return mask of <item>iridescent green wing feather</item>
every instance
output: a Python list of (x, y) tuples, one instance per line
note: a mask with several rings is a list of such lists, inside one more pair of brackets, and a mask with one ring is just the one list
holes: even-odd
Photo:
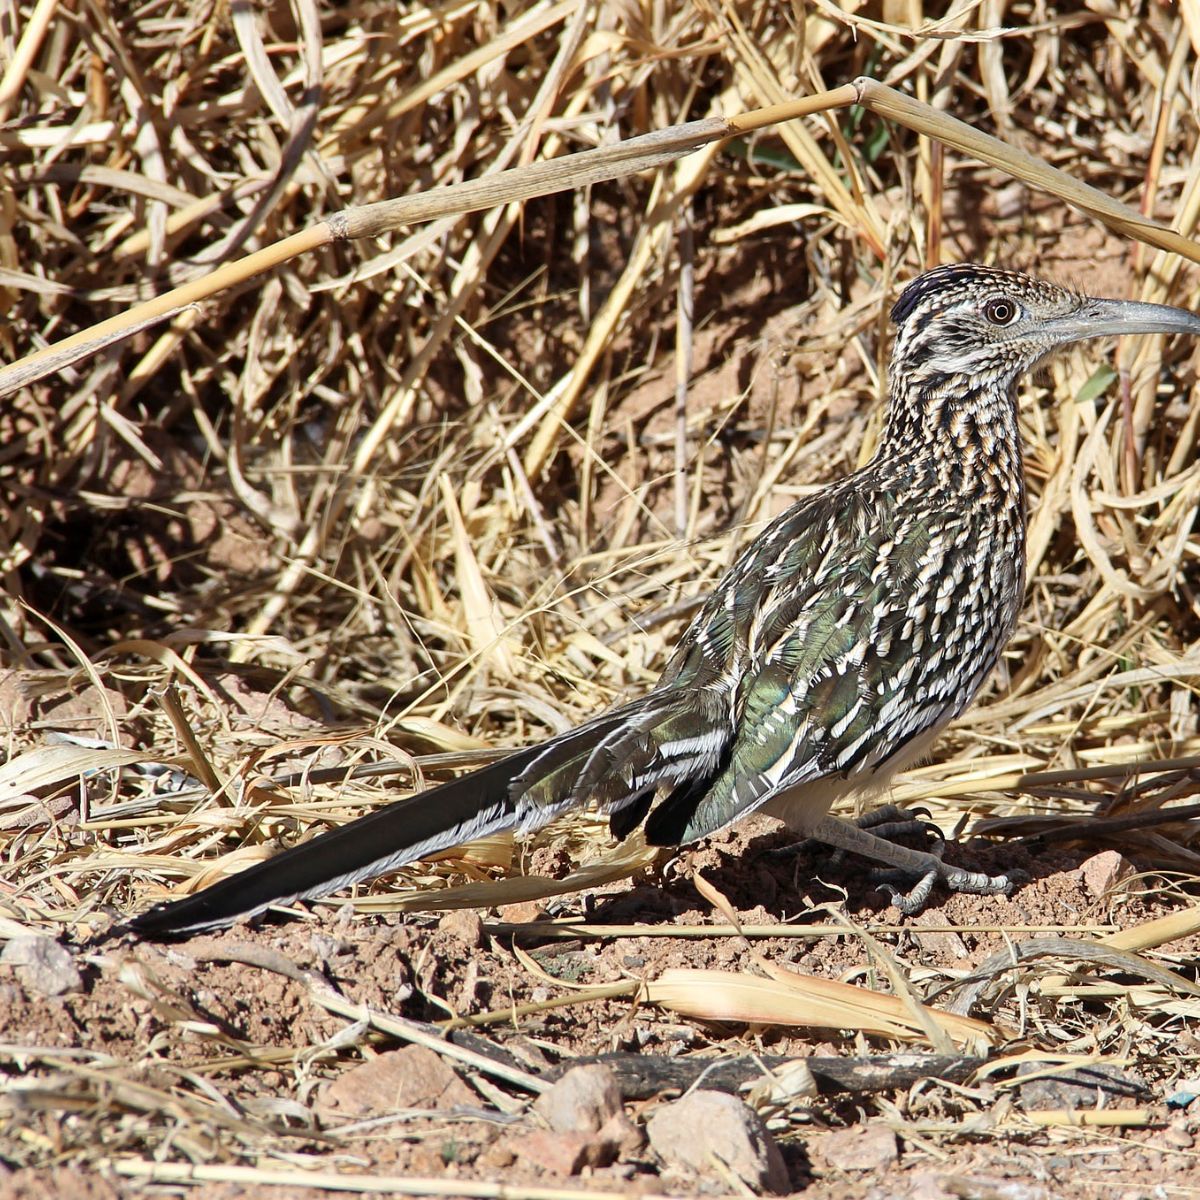
[[(748, 640), (748, 659), (735, 687), (736, 734), (723, 760), (703, 789), (693, 786), (668, 797), (647, 819), (647, 839), (655, 844), (704, 837), (754, 809), (779, 790), (831, 776), (848, 774), (864, 757), (887, 758), (920, 731), (905, 725), (920, 708), (899, 703), (912, 667), (911, 649), (899, 635), (914, 595), (920, 595), (930, 541), (927, 524), (895, 514), (884, 498), (863, 486), (823, 494), (781, 519), (777, 537), (760, 542), (756, 569), (768, 583)], [(777, 559), (769, 553), (772, 544), (787, 547)], [(889, 725), (889, 710), (903, 718)]]

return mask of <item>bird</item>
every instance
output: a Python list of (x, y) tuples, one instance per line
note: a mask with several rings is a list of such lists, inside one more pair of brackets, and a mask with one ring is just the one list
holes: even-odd
[(889, 313), (895, 328), (888, 373), (888, 409), (874, 455), (864, 467), (799, 500), (764, 526), (717, 582), (680, 638), (653, 689), (548, 740), (331, 829), (191, 895), (157, 904), (122, 927), (135, 936), (162, 939), (216, 929), (293, 901), (320, 897), (471, 840), (504, 831), (528, 834), (568, 811), (595, 805), (620, 840), (640, 826), (648, 845), (679, 846), (698, 841), (757, 811), (773, 815), (801, 836), (884, 863), (914, 886), (892, 898), (905, 913), (920, 909), (938, 881), (950, 889), (985, 895), (1010, 894), (1020, 874), (989, 875), (946, 864), (937, 850), (915, 849), (880, 836), (910, 823), (888, 807), (855, 823), (830, 811), (844, 797), (879, 798), (897, 772), (927, 756), (939, 732), (966, 708), (997, 663), (1019, 617), (1025, 582), (1026, 494), (1016, 394), (1020, 378), (1072, 343), (1110, 335), (1200, 333), (1200, 317), (1182, 308), (1089, 296), (1081, 291), (1000, 267), (956, 263), (929, 269), (904, 286)]

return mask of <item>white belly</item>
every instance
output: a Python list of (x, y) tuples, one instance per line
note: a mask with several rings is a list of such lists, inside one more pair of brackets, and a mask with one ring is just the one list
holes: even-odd
[(860, 812), (889, 787), (895, 775), (927, 757), (943, 726), (940, 725), (921, 734), (873, 773), (859, 775), (850, 780), (839, 777), (820, 779), (777, 792), (759, 810), (780, 820), (800, 835), (809, 833), (837, 802), (849, 796), (854, 796), (856, 812)]

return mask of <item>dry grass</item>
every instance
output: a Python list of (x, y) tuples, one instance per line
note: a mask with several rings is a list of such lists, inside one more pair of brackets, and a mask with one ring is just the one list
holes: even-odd
[[(0, 770), (4, 934), (95, 930), (186, 881), (195, 886), (440, 772), (560, 730), (652, 681), (687, 613), (759, 523), (793, 498), (864, 461), (879, 427), (886, 307), (899, 281), (939, 259), (980, 259), (1036, 268), (1096, 290), (1200, 307), (1197, 273), (1178, 256), (1111, 233), (1049, 192), (844, 101), (824, 113), (705, 146), (671, 166), (282, 256), (273, 272), (242, 279), (160, 323), (21, 388), (0, 407), (2, 721), (9, 761)], [(141, 7), (48, 1), (0, 13), (2, 356), (11, 362), (182, 284), (212, 285), (214, 272), (347, 208), (439, 189), (693, 120), (756, 110), (869, 75), (1192, 237), (1200, 211), (1195, 6), (967, 4), (933, 27), (919, 4), (580, 6), (565, 3), (247, 6), (180, 0)], [(1001, 675), (898, 791), (947, 826), (987, 815), (992, 830), (1065, 837), (1098, 812), (1119, 822), (1107, 837), (1186, 900), (1197, 873), (1196, 816), (1155, 827), (1155, 813), (1200, 791), (1199, 402), (1193, 347), (1147, 338), (1065, 359), (1022, 400), (1032, 515), (1028, 603)], [(502, 904), (580, 887), (530, 881), (526, 865), (562, 851), (590, 866), (589, 887), (648, 864), (640, 848), (611, 851), (600, 823), (581, 819), (518, 848), (502, 838), (403, 873), (404, 892), (361, 908)], [(1196, 1000), (1159, 976), (1128, 983), (1129, 962), (1097, 959), (1116, 982), (1041, 975), (1026, 1033), (1045, 1051), (1093, 1032), (1095, 1050), (1147, 1055), (1196, 1022)], [(201, 1121), (165, 1084), (160, 1098), (126, 1099), (122, 1176), (161, 1143), (163, 1121)], [(94, 1077), (54, 1060), (70, 1076), (45, 1111), (70, 1112), (98, 1094)], [(275, 1146), (268, 1131), (187, 1153), (246, 1162)], [(13, 1162), (88, 1161), (84, 1135), (61, 1157), (30, 1133)]]

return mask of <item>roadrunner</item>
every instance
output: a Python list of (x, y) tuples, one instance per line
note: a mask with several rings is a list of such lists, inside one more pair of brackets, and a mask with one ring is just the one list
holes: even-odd
[(890, 409), (876, 455), (865, 468), (798, 502), (772, 521), (727, 571), (684, 634), (652, 691), (555, 738), (336, 828), (197, 893), (152, 909), (128, 924), (140, 936), (171, 936), (220, 927), (291, 900), (317, 897), (497, 830), (527, 833), (588, 802), (609, 816), (613, 835), (622, 839), (639, 825), (652, 846), (692, 843), (760, 810), (815, 840), (882, 861), (916, 883), (907, 896), (892, 891), (902, 910), (916, 911), (938, 878), (951, 889), (984, 894), (1008, 893), (1014, 879), (962, 871), (929, 851), (908, 849), (829, 813), (838, 798), (878, 793), (896, 771), (924, 756), (939, 731), (966, 707), (997, 662), (1018, 618), (1025, 573), (1025, 492), (1015, 393), (1020, 376), (1070, 343), (1106, 335), (1200, 333), (1200, 317), (1178, 308), (1090, 297), (1011, 271), (955, 264), (924, 273), (905, 288), (890, 313), (897, 328), (889, 373)]

